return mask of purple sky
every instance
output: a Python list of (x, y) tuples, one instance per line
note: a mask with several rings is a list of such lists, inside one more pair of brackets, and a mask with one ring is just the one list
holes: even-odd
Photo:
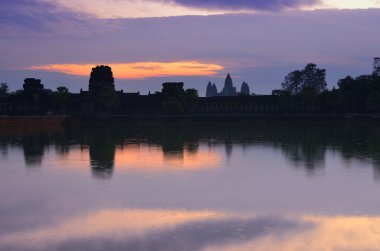
[[(327, 69), (327, 80), (330, 88), (349, 73), (355, 76), (371, 72), (372, 57), (380, 56), (380, 37), (377, 31), (380, 20), (380, 8), (364, 9), (377, 6), (337, 6), (345, 9), (327, 8), (326, 1), (296, 0), (251, 1), (247, 0), (231, 1), (223, 0), (164, 0), (156, 1), (140, 0), (132, 3), (128, 0), (95, 0), (90, 4), (81, 0), (14, 0), (2, 1), (0, 11), (0, 29), (2, 33), (0, 40), (0, 82), (7, 82), (12, 90), (20, 89), (24, 78), (29, 77), (41, 78), (44, 85), (48, 88), (54, 89), (58, 86), (65, 85), (73, 92), (77, 92), (81, 88), (87, 90), (90, 67), (87, 75), (76, 74), (62, 69), (71, 65), (75, 67), (82, 65), (117, 64), (122, 68), (129, 67), (124, 74), (115, 75), (117, 88), (129, 92), (139, 91), (145, 93), (161, 89), (161, 83), (165, 81), (184, 81), (187, 88), (197, 88), (203, 96), (208, 80), (216, 83), (220, 91), (226, 74), (231, 73), (235, 85), (239, 88), (243, 81), (248, 82), (253, 93), (266, 94), (279, 87), (287, 73), (296, 69), (302, 69), (307, 63), (314, 62), (320, 67)], [(196, 62), (201, 64), (199, 71), (204, 71), (210, 65), (218, 65), (222, 69), (214, 70), (211, 75), (197, 74), (188, 77), (179, 70), (178, 76), (167, 70), (165, 64), (177, 62)], [(157, 77), (126, 77), (134, 67), (138, 70), (144, 70), (140, 63), (155, 62), (156, 68), (149, 71), (157, 73)], [(58, 65), (61, 70), (52, 69), (52, 65)], [(37, 67), (44, 70), (31, 70)], [(137, 69), (135, 63), (140, 65)]]

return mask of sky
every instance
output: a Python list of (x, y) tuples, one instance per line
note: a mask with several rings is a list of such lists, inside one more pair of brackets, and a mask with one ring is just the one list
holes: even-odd
[(258, 94), (269, 94), (274, 89), (279, 89), (284, 78), (289, 72), (299, 69), (312, 62), (327, 70), (328, 89), (336, 85), (338, 80), (348, 75), (356, 76), (370, 73), (373, 58), (380, 55), (380, 36), (377, 31), (380, 20), (380, 0), (206, 0), (4, 0), (0, 0), (0, 82), (7, 82), (12, 91), (22, 88), (23, 80), (28, 77), (40, 78), (45, 87), (54, 90), (59, 86), (67, 86), (71, 92), (88, 89), (88, 82), (91, 69), (97, 65), (108, 65), (112, 67), (115, 79), (116, 89), (126, 92), (139, 92), (143, 94), (160, 90), (163, 82), (180, 81), (185, 83), (185, 88), (196, 88), (203, 97), (208, 81), (214, 82), (221, 91), (226, 73), (230, 73), (238, 90), (244, 80), (248, 83), (252, 92)]

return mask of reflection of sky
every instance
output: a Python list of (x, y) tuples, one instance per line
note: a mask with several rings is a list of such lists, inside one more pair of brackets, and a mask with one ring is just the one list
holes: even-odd
[(221, 160), (221, 156), (210, 148), (205, 148), (199, 149), (195, 152), (192, 152), (186, 149), (182, 152), (169, 154), (167, 153), (163, 153), (162, 148), (153, 146), (131, 146), (127, 147), (124, 147), (115, 151), (115, 165), (121, 169), (137, 169), (135, 168), (151, 171), (158, 170), (156, 171), (169, 170), (201, 170), (218, 167)]
[(312, 167), (308, 166), (307, 159), (298, 160), (298, 165), (280, 148), (272, 144), (231, 144), (228, 158), (225, 144), (217, 143), (210, 145), (200, 142), (195, 150), (185, 148), (177, 152), (164, 152), (159, 145), (133, 144), (115, 147), (114, 171), (111, 179), (103, 180), (93, 179), (88, 147), (71, 146), (66, 152), (59, 151), (52, 145), (45, 147), (40, 166), (28, 166), (24, 161), (24, 152), (16, 146), (8, 147), (0, 166), (0, 250), (22, 250), (23, 246), (37, 250), (68, 250), (84, 246), (88, 250), (120, 250), (122, 246), (133, 250), (157, 250), (158, 246), (165, 250), (265, 250), (375, 250), (379, 246), (378, 185), (374, 180), (371, 162), (353, 158), (349, 162), (336, 151), (323, 147), (322, 155), (323, 161)]
[[(194, 152), (190, 151), (186, 149), (182, 152), (164, 153), (161, 147), (152, 145), (124, 145), (126, 146), (116, 148), (114, 159), (114, 168), (119, 171), (126, 170), (144, 171), (148, 172), (159, 171), (199, 171), (218, 167), (222, 159), (222, 157), (211, 148), (207, 147), (203, 147)], [(52, 161), (56, 167), (73, 168), (81, 170), (87, 170), (89, 167), (89, 160), (90, 162), (88, 148), (72, 148), (69, 152), (62, 155), (54, 156)]]
[(241, 243), (236, 243), (224, 245), (218, 245), (204, 249), (208, 251), (222, 251), (226, 250), (247, 251), (252, 250), (261, 251), (268, 250), (291, 251), (325, 251), (342, 250), (346, 251), (363, 250), (380, 250), (380, 217), (342, 216), (333, 217), (331, 216), (307, 216), (302, 218), (300, 222), (312, 224), (312, 228), (291, 233), (286, 233), (280, 236), (270, 233), (261, 238)]
[(327, 250), (380, 250), (380, 217), (338, 216), (301, 216), (296, 218), (267, 217), (243, 215), (213, 211), (202, 211), (147, 209), (125, 209), (123, 210), (104, 210), (79, 217), (68, 219), (54, 225), (40, 227), (36, 229), (20, 231), (15, 233), (0, 235), (0, 250), (75, 250), (79, 249), (94, 250), (202, 250), (300, 250), (320, 251)]

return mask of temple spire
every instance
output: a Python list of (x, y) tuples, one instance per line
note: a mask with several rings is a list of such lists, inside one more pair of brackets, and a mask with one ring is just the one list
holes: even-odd
[(229, 73), (228, 73), (226, 78), (225, 81), (224, 87), (222, 91), (221, 96), (237, 96), (236, 89), (233, 85), (232, 79)]

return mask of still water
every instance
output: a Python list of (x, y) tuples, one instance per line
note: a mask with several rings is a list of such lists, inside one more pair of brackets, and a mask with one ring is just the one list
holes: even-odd
[(0, 250), (166, 250), (170, 251), (185, 250), (309, 250), (313, 251), (336, 250), (380, 250), (380, 126), (368, 123), (274, 122), (183, 122), (139, 123), (99, 124), (74, 128), (13, 128), (0, 130)]

